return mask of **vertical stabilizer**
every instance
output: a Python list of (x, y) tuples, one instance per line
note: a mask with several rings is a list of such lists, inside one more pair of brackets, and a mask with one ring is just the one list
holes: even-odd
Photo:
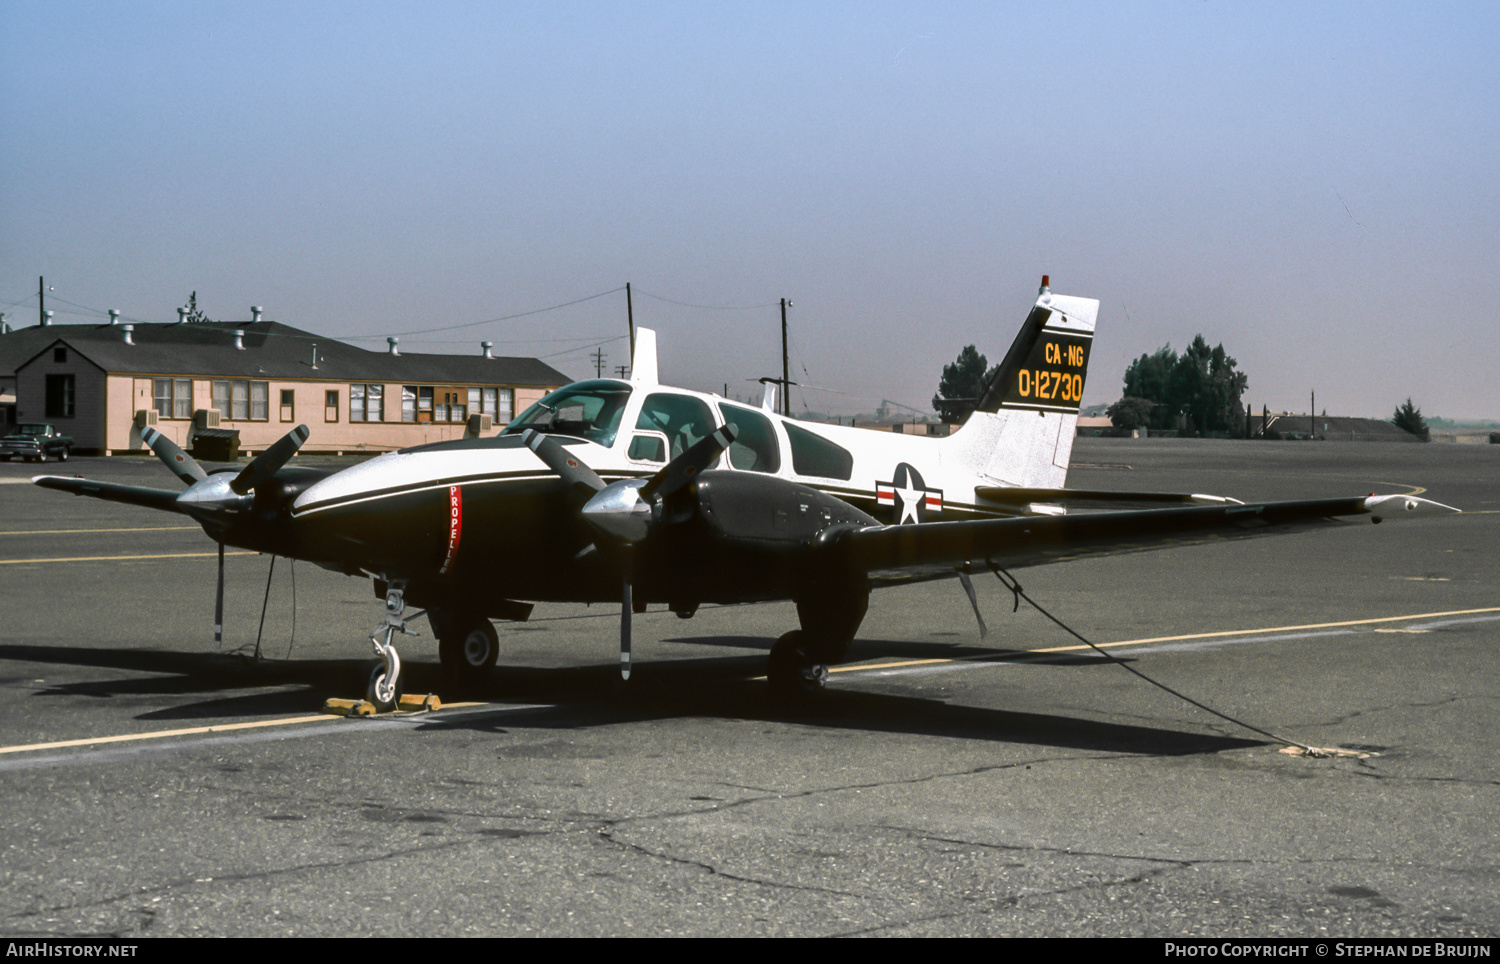
[(645, 328), (637, 328), (630, 380), (634, 383), (646, 385), (658, 385), (658, 375), (656, 337), (654, 330)]
[(1040, 295), (967, 422), (943, 444), (943, 464), (1004, 484), (1040, 488), (1061, 488), (1065, 483), (1099, 304), (1097, 300), (1050, 294), (1045, 278)]

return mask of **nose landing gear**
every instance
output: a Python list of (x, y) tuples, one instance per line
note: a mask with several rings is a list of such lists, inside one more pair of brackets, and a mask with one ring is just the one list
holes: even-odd
[(380, 712), (388, 712), (396, 708), (402, 693), (400, 657), (392, 641), (397, 634), (416, 636), (420, 635), (408, 627), (409, 620), (405, 619), (404, 581), (391, 579), (388, 584), (385, 600), (385, 618), (370, 635), (370, 640), (380, 661), (372, 667), (367, 688), (367, 698)]

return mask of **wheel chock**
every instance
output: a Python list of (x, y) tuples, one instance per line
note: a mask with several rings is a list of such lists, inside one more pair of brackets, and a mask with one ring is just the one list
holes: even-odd
[(376, 707), (371, 703), (364, 700), (353, 700), (329, 698), (323, 705), (322, 712), (331, 715), (346, 716), (373, 716), (376, 712)]
[(413, 694), (405, 694), (400, 697), (397, 708), (401, 711), (416, 712), (432, 712), (441, 709), (441, 701), (436, 694), (417, 695)]

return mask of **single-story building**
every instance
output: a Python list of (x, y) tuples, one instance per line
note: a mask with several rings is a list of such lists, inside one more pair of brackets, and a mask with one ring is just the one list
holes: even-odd
[(400, 352), (394, 338), (387, 352), (371, 351), (260, 318), (246, 322), (34, 326), (0, 335), (0, 406), (10, 409), (6, 422), (49, 422), (74, 438), (77, 451), (110, 454), (144, 450), (140, 431), (149, 425), (187, 449), (196, 430), (237, 430), (241, 453), (262, 451), (301, 422), (312, 430), (303, 452), (387, 451), (418, 444), (493, 432), (543, 395), (573, 380), (535, 358), (493, 357), (486, 342), (481, 353), (469, 356)]

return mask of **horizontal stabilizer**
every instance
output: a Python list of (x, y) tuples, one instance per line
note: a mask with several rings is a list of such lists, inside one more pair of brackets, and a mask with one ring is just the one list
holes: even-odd
[(844, 529), (828, 536), (822, 547), (826, 552), (846, 554), (845, 563), (869, 573), (876, 584), (939, 576), (992, 564), (1007, 569), (1051, 564), (1085, 558), (1287, 533), (1354, 522), (1363, 517), (1376, 521), (1457, 513), (1457, 509), (1410, 496), (1373, 496), (1258, 504), (1170, 508), (1077, 515), (1033, 517)]
[(1123, 492), (1095, 490), (987, 486), (976, 489), (976, 495), (980, 498), (1007, 505), (1020, 506), (1034, 503), (1063, 505), (1071, 508), (1104, 509), (1161, 508), (1176, 505), (1239, 505), (1239, 501), (1228, 497), (1191, 493), (1145, 492)]
[(91, 497), (167, 511), (181, 512), (182, 508), (177, 501), (180, 492), (94, 481), (78, 477), (36, 476), (31, 481), (38, 486), (69, 492), (75, 495)]

